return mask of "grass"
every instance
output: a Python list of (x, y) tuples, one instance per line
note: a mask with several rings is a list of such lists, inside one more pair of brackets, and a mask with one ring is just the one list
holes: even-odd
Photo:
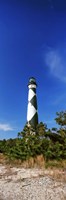
[(66, 170), (66, 160), (62, 159), (60, 160), (48, 160), (45, 164), (45, 168), (52, 168), (50, 169), (55, 168), (61, 168)]
[(46, 161), (43, 156), (44, 155), (39, 155), (35, 157), (30, 157), (28, 160), (24, 161), (23, 161), (19, 159), (13, 159), (9, 158), (1, 153), (0, 154), (0, 164), (4, 164), (9, 165), (9, 164), (13, 166), (15, 165), (17, 167), (21, 166), (25, 168), (34, 168), (32, 167), (46, 168), (47, 169), (48, 168), (53, 169), (54, 168), (61, 169), (59, 168), (66, 170), (66, 160), (61, 159), (63, 160), (50, 160)]

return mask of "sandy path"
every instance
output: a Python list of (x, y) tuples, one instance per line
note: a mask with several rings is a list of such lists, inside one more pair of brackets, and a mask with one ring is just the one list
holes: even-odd
[[(57, 180), (53, 178), (53, 172), (52, 170), (48, 171), (49, 170), (35, 169), (37, 168), (31, 169), (17, 168), (15, 167), (11, 168), (7, 166), (0, 165), (0, 200), (66, 200), (66, 183), (64, 180), (64, 179)], [(65, 177), (65, 174), (64, 175)]]

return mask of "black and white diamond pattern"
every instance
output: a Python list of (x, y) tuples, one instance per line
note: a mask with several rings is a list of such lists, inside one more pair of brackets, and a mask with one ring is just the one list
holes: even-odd
[(36, 127), (36, 126), (38, 123), (38, 119), (37, 106), (37, 102), (36, 91), (36, 87), (33, 86), (35, 85), (31, 85), (31, 87), (27, 86), (29, 87), (28, 99), (28, 103), (27, 116), (27, 122), (34, 127)]

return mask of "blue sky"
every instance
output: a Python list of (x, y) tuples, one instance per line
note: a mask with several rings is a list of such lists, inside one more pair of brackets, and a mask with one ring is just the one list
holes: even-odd
[(52, 127), (56, 126), (54, 119), (56, 116), (56, 111), (66, 110), (66, 1), (62, 0), (29, 0), (19, 1), (21, 0), (11, 0), (7, 1), (2, 0), (0, 3), (0, 139), (6, 138), (12, 138), (16, 137), (18, 132), (22, 130), (26, 122), (27, 110), (28, 89), (27, 86), (29, 77), (34, 76), (36, 79), (38, 85), (37, 90), (38, 111), (39, 117), (39, 122), (42, 121), (47, 123), (48, 127)]

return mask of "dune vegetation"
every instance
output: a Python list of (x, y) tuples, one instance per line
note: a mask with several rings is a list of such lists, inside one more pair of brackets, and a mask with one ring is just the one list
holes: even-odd
[(0, 163), (2, 162), (11, 163), (15, 163), (19, 164), (23, 163), (27, 163), (28, 166), (34, 166), (34, 164), (41, 165), (45, 165), (46, 167), (50, 166), (65, 167), (66, 165), (66, 111), (56, 112), (56, 116), (55, 120), (58, 125), (59, 125), (58, 128), (53, 127), (52, 129), (48, 129), (47, 125), (41, 121), (37, 126), (35, 130), (33, 127), (29, 126), (26, 124), (21, 132), (20, 131), (15, 139), (13, 139), (11, 138), (7, 140), (6, 139), (0, 140)]

